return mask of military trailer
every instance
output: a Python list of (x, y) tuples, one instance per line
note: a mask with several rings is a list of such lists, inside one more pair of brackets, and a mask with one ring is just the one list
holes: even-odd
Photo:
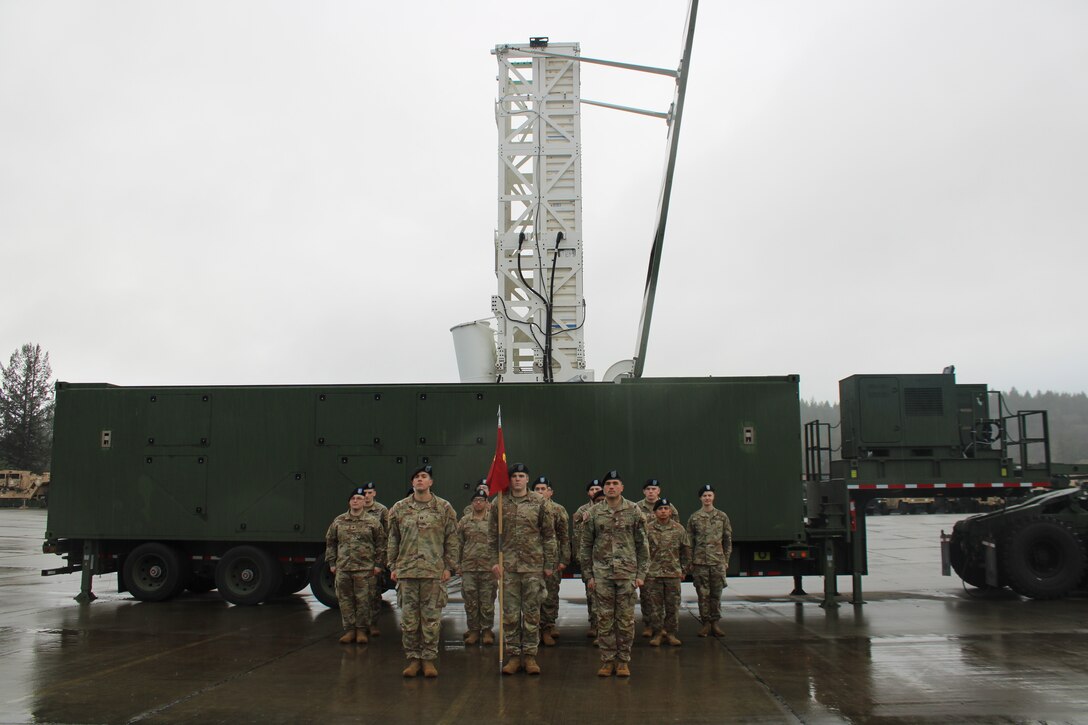
[(818, 574), (816, 546), (838, 547), (838, 573), (849, 573), (844, 531), (817, 540), (806, 525), (801, 487), (798, 377), (671, 379), (622, 379), (616, 383), (274, 386), (161, 388), (57, 383), (53, 479), (45, 549), (66, 557), (68, 564), (46, 573), (83, 571), (82, 597), (91, 599), (91, 576), (117, 572), (119, 588), (144, 601), (163, 601), (183, 591), (217, 591), (234, 604), (254, 604), (310, 586), (318, 600), (335, 607), (331, 578), (323, 560), (325, 530), (357, 484), (374, 480), (380, 500), (389, 505), (406, 495), (409, 472), (423, 463), (435, 467), (436, 492), (460, 509), (493, 458), (499, 405), (509, 459), (522, 461), (554, 483), (557, 501), (571, 510), (583, 502), (586, 482), (615, 467), (625, 478), (625, 496), (638, 499), (645, 478), (658, 478), (685, 518), (698, 507), (697, 486), (711, 482), (718, 490), (718, 505), (732, 516), (735, 542), (730, 574), (749, 576)]

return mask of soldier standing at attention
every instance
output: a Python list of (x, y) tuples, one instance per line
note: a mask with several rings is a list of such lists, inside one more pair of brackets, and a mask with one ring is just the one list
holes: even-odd
[[(660, 498), (661, 490), (659, 479), (649, 478), (643, 485), (642, 489), (644, 498), (636, 503), (645, 518), (648, 527), (654, 520), (654, 506)], [(642, 614), (643, 624), (642, 637), (652, 637), (654, 631), (652, 623), (655, 619), (654, 604), (644, 587), (639, 590), (640, 598), (640, 607)], [(671, 506), (671, 510), (677, 521), (680, 520), (679, 513), (675, 506)]]
[(541, 475), (534, 483), (533, 490), (545, 498), (554, 523), (558, 556), (558, 567), (551, 575), (545, 578), (545, 597), (541, 607), (540, 627), (542, 643), (548, 646), (554, 646), (556, 642), (555, 638), (559, 636), (556, 625), (559, 605), (559, 591), (563, 571), (569, 566), (571, 553), (570, 542), (569, 515), (565, 508), (552, 500), (553, 490), (548, 479)]
[[(544, 497), (528, 489), (529, 471), (523, 463), (516, 463), (509, 467), (510, 483), (509, 495), (502, 498), (503, 530), (502, 534), (503, 570), (496, 564), (493, 570), (496, 577), (503, 576), (503, 610), (504, 646), (509, 657), (502, 669), (503, 675), (513, 675), (523, 667), (527, 674), (539, 675), (541, 671), (536, 657), (540, 636), (539, 628), (541, 604), (544, 596), (544, 579), (556, 570), (558, 555), (555, 536), (555, 528)], [(499, 544), (498, 521), (499, 505), (494, 505), (490, 513), (490, 536), (497, 551)]]
[(335, 577), (335, 586), (345, 634), (339, 639), (340, 643), (367, 643), (372, 621), (372, 603), (378, 575), (384, 566), (386, 557), (386, 532), (379, 519), (364, 512), (366, 498), (364, 486), (353, 490), (348, 499), (349, 510), (335, 518), (326, 533), (326, 561)]
[(411, 478), (413, 494), (394, 504), (389, 513), (388, 555), (392, 580), (397, 583), (398, 601), (401, 609), (402, 644), (409, 662), (402, 674), (406, 677), (414, 677), (422, 671), (425, 677), (438, 677), (436, 665), (442, 609), (447, 602), (446, 584), (460, 557), (455, 514), (451, 504), (431, 492), (433, 482), (431, 466), (422, 466), (414, 471)]
[[(376, 501), (376, 490), (374, 482), (368, 482), (362, 486), (366, 493), (366, 502), (363, 509), (365, 513), (375, 516), (379, 519), (385, 532), (389, 530), (389, 509), (381, 503)], [(371, 619), (370, 636), (377, 637), (381, 634), (377, 624), (381, 609), (384, 591), (388, 588), (387, 581), (387, 572), (383, 570), (376, 579), (373, 596), (373, 614)]]
[(601, 651), (602, 664), (597, 674), (605, 678), (613, 673), (620, 677), (630, 677), (629, 661), (634, 633), (635, 588), (644, 585), (649, 559), (645, 520), (636, 505), (622, 497), (623, 483), (617, 471), (611, 470), (603, 478), (604, 501), (590, 509), (589, 516), (580, 546), (579, 562), (591, 564), (591, 576), (586, 586), (595, 594), (594, 604), (598, 618), (598, 644)]
[[(491, 501), (488, 499), (489, 491), (486, 478), (482, 478), (477, 484), (475, 488), (476, 493), (483, 489), (485, 496), (485, 511), (489, 511), (491, 506)], [(475, 492), (468, 505), (465, 506), (462, 512), (462, 517), (471, 513), (473, 509), (473, 504), (475, 501)]]
[(697, 635), (705, 638), (711, 634), (717, 637), (725, 636), (717, 623), (720, 618), (720, 601), (732, 548), (732, 532), (728, 515), (714, 507), (715, 491), (709, 483), (698, 489), (702, 507), (689, 518), (687, 526), (693, 549), (693, 560), (692, 575), (698, 597), (699, 615), (703, 624)]
[[(582, 537), (588, 516), (589, 509), (594, 505), (596, 495), (601, 493), (602, 489), (599, 479), (594, 479), (585, 487), (589, 501), (578, 508), (572, 518), (573, 527), (572, 546), (572, 555), (577, 561), (584, 586), (588, 584), (591, 568), (590, 562), (580, 562), (579, 557)], [(586, 596), (589, 624), (590, 626), (586, 636), (592, 639), (597, 638), (597, 619), (593, 604), (592, 592), (586, 587)]]
[(460, 545), (460, 561), (457, 572), (462, 576), (462, 590), (467, 622), (465, 645), (473, 645), (480, 641), (484, 645), (494, 645), (493, 625), (496, 582), (492, 569), (496, 562), (496, 553), (489, 535), (488, 507), (487, 503), (488, 489), (476, 489), (473, 497), (470, 512), (459, 521), (457, 529)]
[(681, 597), (680, 587), (683, 577), (691, 565), (691, 549), (689, 536), (683, 525), (672, 517), (673, 508), (667, 499), (659, 499), (654, 506), (654, 518), (647, 528), (649, 542), (650, 560), (646, 584), (642, 591), (647, 591), (652, 607), (653, 617), (651, 625), (656, 633), (648, 644), (659, 647), (663, 639), (673, 646), (679, 646), (681, 642), (678, 637), (678, 615)]

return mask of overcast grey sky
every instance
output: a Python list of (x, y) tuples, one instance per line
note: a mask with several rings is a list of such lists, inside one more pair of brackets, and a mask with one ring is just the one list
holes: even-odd
[[(496, 199), (495, 46), (539, 35), (581, 43), (583, 55), (675, 68), (680, 56), (686, 0), (603, 2), (201, 2), (0, 0), (0, 245), (6, 304), (0, 320), (0, 355), (30, 340), (47, 348), (59, 379), (137, 384), (454, 382), (457, 374), (449, 327), (490, 315)], [(994, 387), (1084, 391), (1088, 341), (1083, 320), (1088, 244), (1088, 2), (988, 0), (704, 1), (700, 10), (670, 221), (646, 369), (647, 376), (801, 374), (803, 397), (836, 398), (836, 380), (854, 373), (935, 372), (954, 362), (962, 382), (988, 382)], [(586, 106), (582, 118), (587, 355), (598, 375), (633, 352), (666, 140), (663, 121)], [(583, 97), (665, 110), (673, 92), (669, 79), (584, 66)]]

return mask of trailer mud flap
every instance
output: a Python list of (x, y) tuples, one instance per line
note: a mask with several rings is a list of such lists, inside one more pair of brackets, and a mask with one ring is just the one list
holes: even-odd
[(997, 558), (996, 544), (993, 540), (986, 539), (981, 542), (984, 548), (986, 582), (989, 587), (1000, 588)]

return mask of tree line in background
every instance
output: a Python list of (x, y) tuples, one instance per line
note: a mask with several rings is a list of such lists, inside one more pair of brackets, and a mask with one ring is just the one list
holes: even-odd
[[(0, 467), (41, 472), (48, 470), (51, 458), (53, 411), (53, 384), (48, 352), (39, 345), (26, 343), (12, 353), (6, 367), (0, 362)], [(1088, 393), (1020, 392), (1014, 388), (1003, 394), (1007, 410), (1002, 414), (1020, 410), (1047, 410), (1048, 414), (1052, 461), (1066, 463), (1088, 463)], [(841, 444), (839, 404), (813, 400), (801, 401), (800, 424), (815, 420), (831, 424), (831, 445), (836, 457)]]
[(40, 345), (27, 343), (12, 353), (7, 366), (0, 363), (0, 468), (42, 472), (49, 469), (51, 456), (53, 411), (53, 386), (49, 355)]
[[(1052, 461), (1064, 463), (1088, 463), (1088, 394), (1082, 392), (1076, 394), (1052, 392), (1021, 393), (1014, 388), (1003, 394), (1006, 409), (1000, 414), (1008, 415), (1017, 411), (1040, 410), (1047, 411)], [(801, 424), (816, 420), (831, 424), (831, 443), (836, 459), (841, 442), (839, 404), (813, 400), (801, 401)], [(997, 417), (998, 411), (991, 411), (991, 415)]]

